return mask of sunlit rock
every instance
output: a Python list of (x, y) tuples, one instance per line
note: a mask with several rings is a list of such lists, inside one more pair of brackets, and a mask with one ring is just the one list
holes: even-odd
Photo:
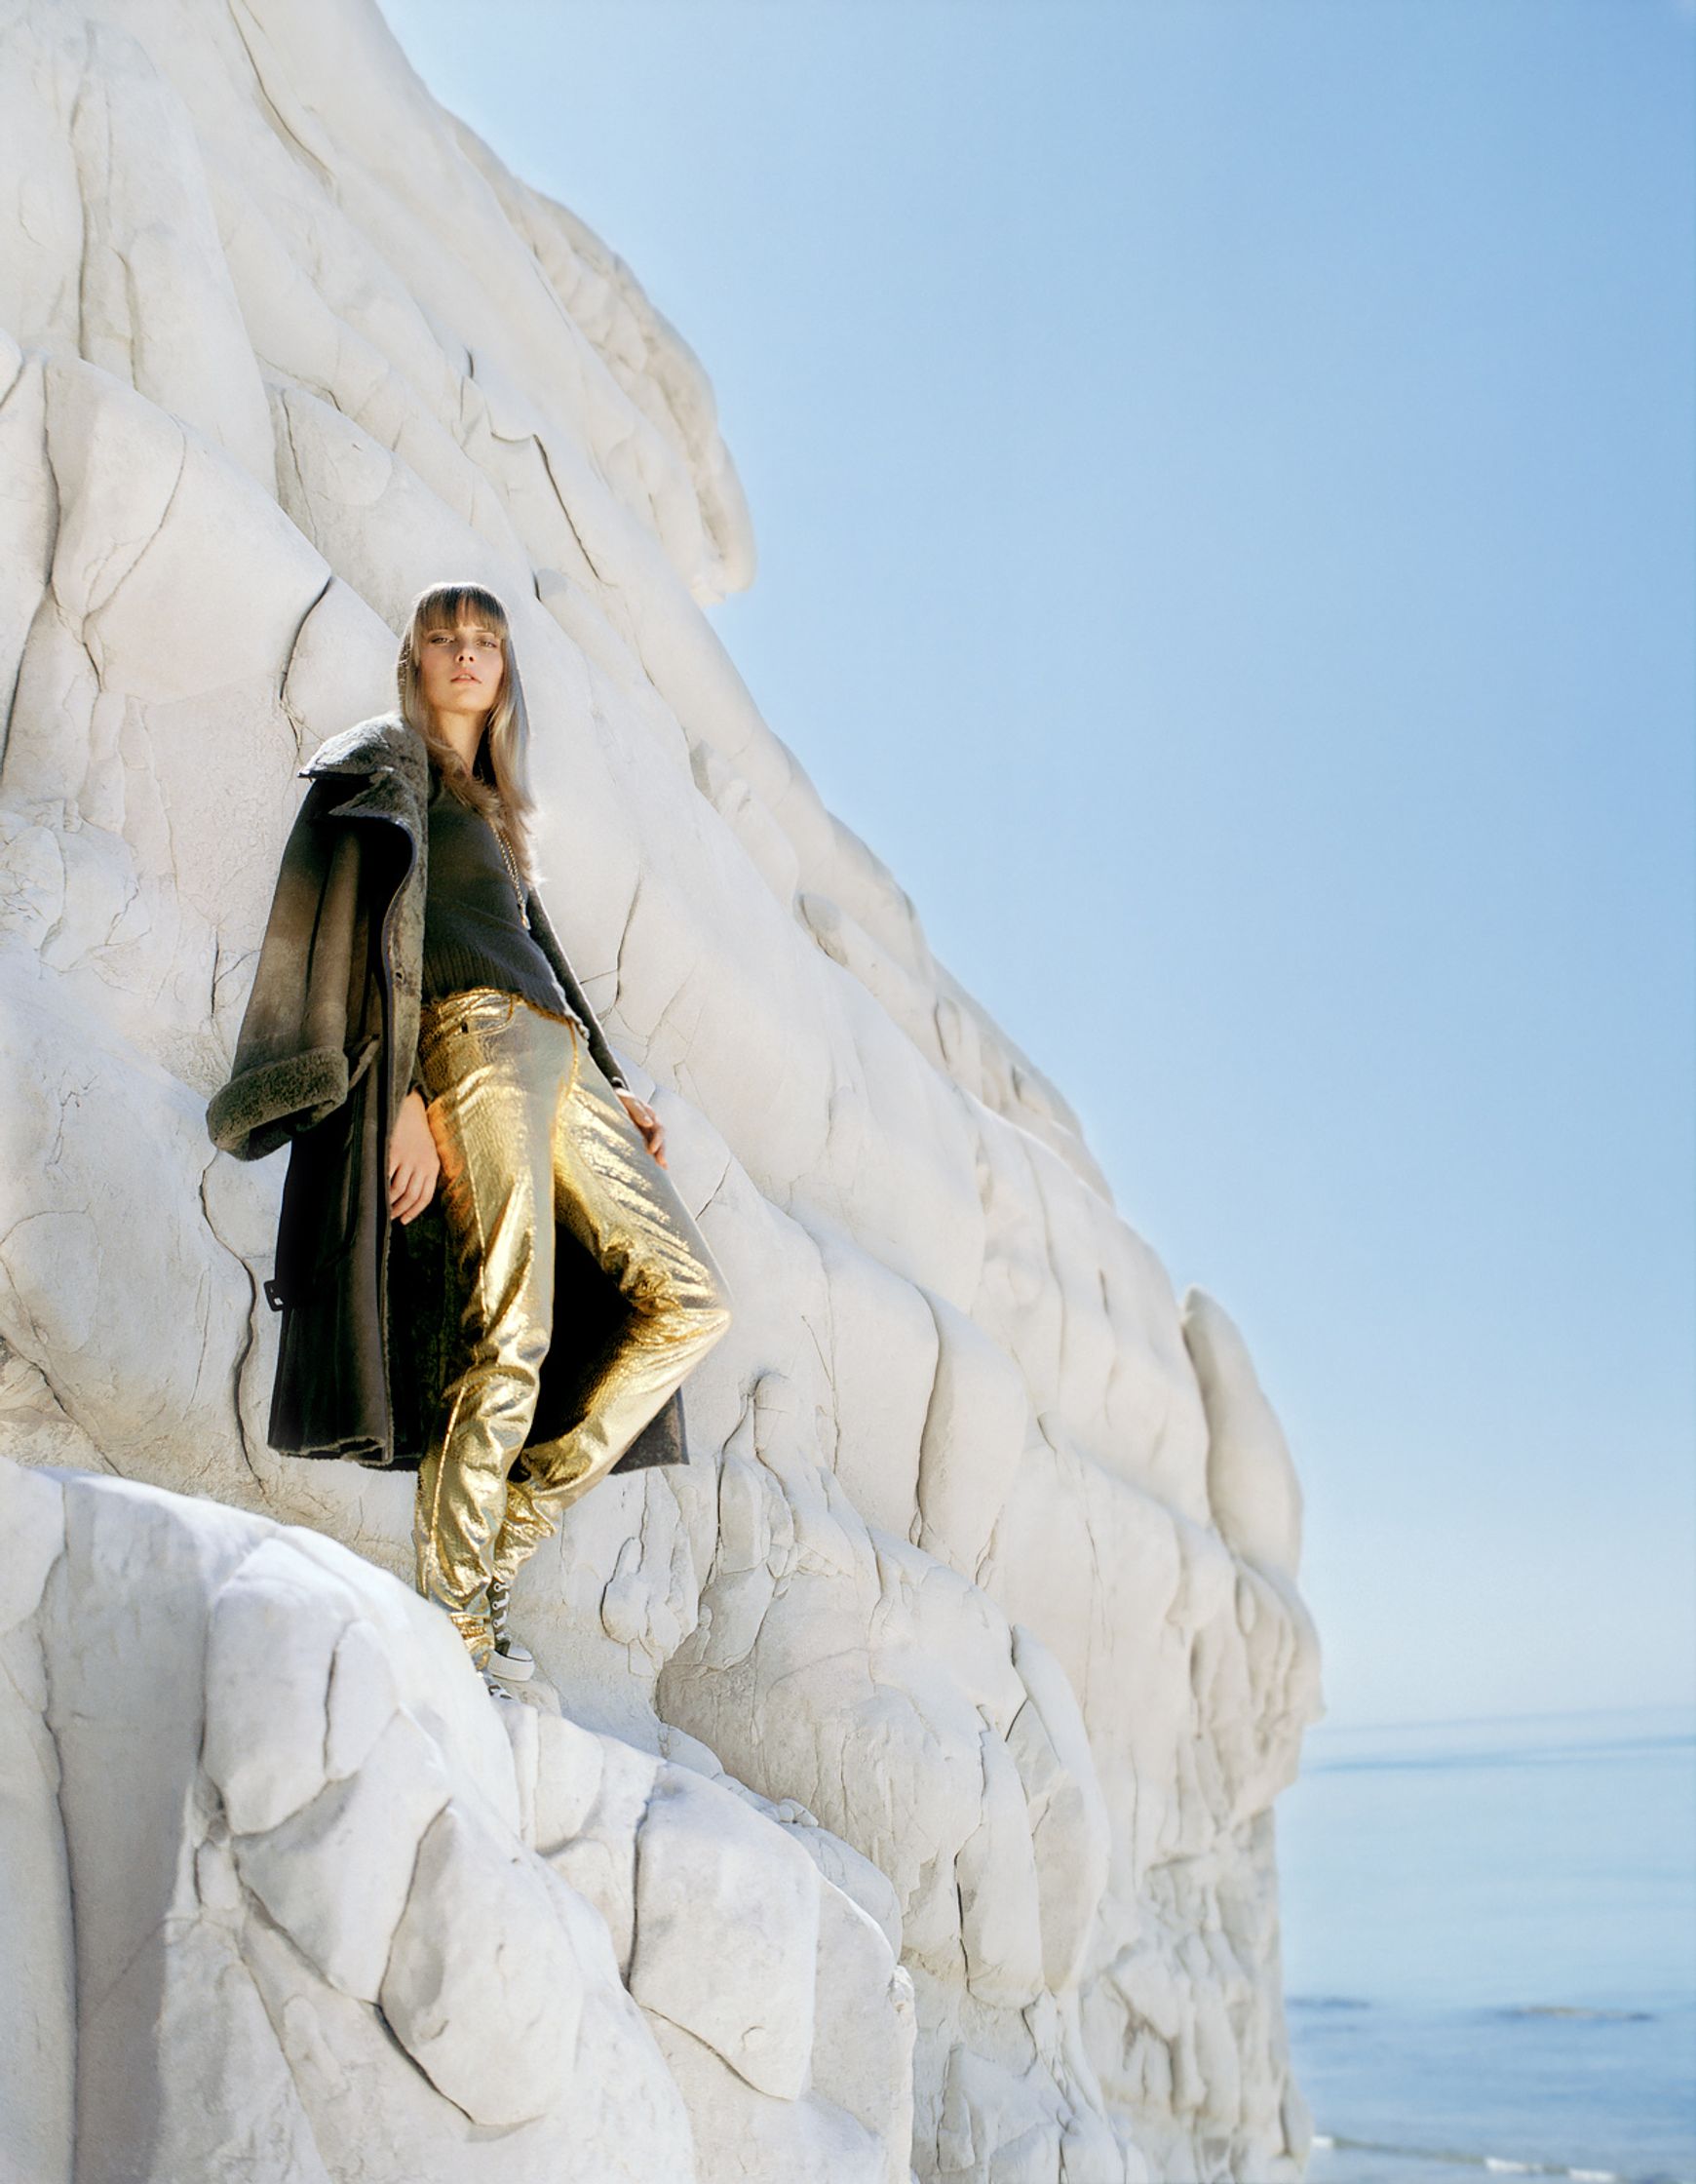
[[(0, 2170), (59, 2184), (99, 2180), (779, 2180), (1295, 2178), (1310, 2129), (1284, 2039), (1271, 1810), (1320, 1706), (1318, 1642), (1298, 1590), (1300, 1489), (1240, 1332), (1123, 1223), (1065, 1101), (932, 956), (914, 904), (762, 721), (706, 611), (753, 573), (752, 527), (702, 368), (616, 254), (428, 97), (369, 1), (33, 0), (0, 26), (0, 1000), (10, 1063), (0, 1242), (0, 1872), (11, 1974), (0, 1997)], [(226, 1073), (304, 757), (391, 699), (396, 627), (418, 586), (464, 573), (509, 601), (533, 721), (544, 895), (733, 1288), (737, 1323), (689, 1384), (691, 1465), (609, 1479), (521, 1574), (515, 1615), (540, 1664), (527, 1705), (489, 1699), (450, 1627), (409, 1591), (410, 1478), (278, 1458), (263, 1440), (277, 1335), (265, 1299), (285, 1157), (247, 1167), (210, 1150), (203, 1108)]]

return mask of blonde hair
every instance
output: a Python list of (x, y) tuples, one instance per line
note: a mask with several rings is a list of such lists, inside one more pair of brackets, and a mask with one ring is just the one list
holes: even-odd
[[(497, 595), (475, 583), (442, 583), (425, 588), (413, 603), (396, 664), (401, 714), (440, 767), (444, 788), (469, 806), (483, 813), (502, 832), (520, 876), (527, 883), (534, 879), (527, 822), (535, 806), (528, 776), (528, 720), (506, 608)], [(462, 620), (483, 622), (499, 637), (504, 668), (500, 690), (488, 714), (474, 768), (467, 768), (454, 748), (436, 732), (419, 693), (418, 665), (424, 639), (435, 631), (455, 629)]]

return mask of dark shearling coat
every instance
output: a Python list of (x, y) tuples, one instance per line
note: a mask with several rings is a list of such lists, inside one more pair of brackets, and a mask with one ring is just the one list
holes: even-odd
[[(281, 1453), (413, 1470), (423, 1455), (453, 1356), (461, 1304), (439, 1195), (407, 1225), (388, 1216), (388, 1140), (413, 1077), (419, 1021), (428, 839), (429, 759), (422, 741), (397, 713), (367, 721), (328, 741), (300, 772), (310, 783), (288, 839), (230, 1076), (208, 1105), (212, 1143), (245, 1161), (289, 1147), (269, 1303), (283, 1317), (267, 1441)], [(569, 1230), (557, 1223), (554, 1325), (526, 1447), (563, 1434), (582, 1417), (587, 1391), (628, 1309), (622, 1295)], [(616, 1086), (625, 1081), (533, 888), (527, 890), (526, 920), (586, 1029), (595, 1062)], [(621, 1459), (618, 1468), (686, 1461), (681, 1397), (675, 1394)]]

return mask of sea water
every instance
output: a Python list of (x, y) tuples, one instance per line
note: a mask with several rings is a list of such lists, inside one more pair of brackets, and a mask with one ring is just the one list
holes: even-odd
[(1309, 2184), (1462, 2184), (1466, 2176), (1531, 2174), (1696, 2184), (1696, 1711), (1648, 1710), (1349, 1729), (1320, 1723), (1305, 1738), (1301, 1776), (1275, 1806), (1287, 2013), (1294, 2073), (1315, 2116)]

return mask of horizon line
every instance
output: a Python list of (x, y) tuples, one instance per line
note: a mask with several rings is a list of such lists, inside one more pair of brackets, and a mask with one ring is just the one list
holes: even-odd
[(1685, 1698), (1594, 1707), (1530, 1710), (1521, 1712), (1353, 1721), (1333, 1721), (1328, 1716), (1305, 1726), (1303, 1737), (1321, 1729), (1354, 1733), (1371, 1730), (1394, 1730), (1603, 1718), (1634, 1714), (1679, 1712), (1696, 1715), (1696, 1695)]

